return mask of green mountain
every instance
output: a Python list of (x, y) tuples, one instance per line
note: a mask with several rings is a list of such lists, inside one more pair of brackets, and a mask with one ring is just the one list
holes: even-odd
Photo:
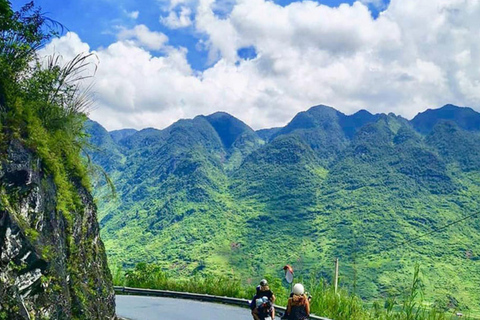
[(440, 303), (454, 299), (457, 304), (479, 310), (480, 226), (478, 215), (459, 223), (455, 222), (478, 211), (480, 207), (476, 199), (480, 194), (480, 135), (476, 125), (479, 114), (471, 109), (449, 106), (421, 113), (410, 121), (393, 114), (372, 114), (364, 110), (349, 116), (327, 106), (318, 106), (297, 114), (286, 127), (254, 131), (239, 120), (225, 113), (182, 120), (163, 130), (146, 129), (119, 137), (98, 129), (98, 124), (92, 125), (91, 139), (103, 152), (96, 151), (93, 160), (103, 166), (115, 183), (118, 195), (116, 199), (106, 199), (106, 186), (100, 183), (97, 191), (102, 234), (111, 263), (127, 267), (139, 262), (157, 263), (170, 272), (185, 277), (200, 272), (237, 276), (247, 283), (268, 273), (281, 277), (283, 264), (291, 264), (300, 276), (332, 278), (333, 258), (340, 257), (341, 284), (368, 300), (400, 293), (409, 283), (415, 264), (419, 263), (424, 276), (425, 294), (430, 301)]
[(472, 131), (480, 131), (480, 114), (469, 108), (462, 108), (452, 105), (446, 105), (441, 108), (434, 110), (429, 109), (426, 111), (417, 115), (412, 121), (412, 125), (420, 132), (425, 133), (429, 133), (440, 120), (450, 121), (454, 122), (456, 125), (465, 130)]
[(267, 142), (271, 140), (270, 139), (282, 128), (269, 128), (267, 129), (261, 129), (256, 131), (257, 135), (262, 139)]
[(119, 130), (115, 130), (110, 132), (110, 135), (113, 140), (118, 143), (121, 140), (137, 132), (137, 130), (133, 129), (123, 129)]

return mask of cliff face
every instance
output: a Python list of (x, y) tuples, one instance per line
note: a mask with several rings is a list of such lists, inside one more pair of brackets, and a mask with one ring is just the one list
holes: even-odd
[(75, 185), (78, 192), (81, 209), (76, 212), (62, 212), (57, 210), (57, 196), (56, 187), (53, 177), (43, 170), (38, 157), (19, 142), (9, 142), (7, 155), (0, 158), (0, 319), (115, 319), (114, 294), (111, 277), (107, 264), (104, 246), (99, 236), (99, 229), (96, 217), (96, 207), (90, 194), (80, 183)]

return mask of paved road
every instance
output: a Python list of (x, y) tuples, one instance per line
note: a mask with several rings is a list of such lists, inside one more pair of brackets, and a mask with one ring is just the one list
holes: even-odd
[(132, 320), (225, 320), (249, 320), (253, 319), (248, 308), (241, 308), (227, 305), (188, 300), (167, 298), (136, 296), (128, 296), (116, 295), (116, 306), (117, 315)]

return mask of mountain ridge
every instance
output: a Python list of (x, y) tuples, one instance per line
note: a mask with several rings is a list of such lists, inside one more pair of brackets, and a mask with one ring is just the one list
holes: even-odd
[[(472, 259), (480, 255), (480, 225), (476, 220), (467, 225), (452, 227), (440, 235), (433, 233), (420, 242), (396, 248), (384, 254), (382, 250), (429, 232), (480, 208), (474, 200), (480, 193), (480, 137), (474, 130), (465, 130), (464, 117), (444, 117), (442, 108), (431, 118), (421, 113), (411, 120), (392, 114), (372, 114), (364, 110), (348, 116), (330, 107), (319, 106), (299, 114), (286, 127), (257, 132), (233, 116), (223, 113), (182, 120), (163, 130), (138, 131), (121, 141), (119, 150), (124, 158), (124, 166), (107, 169), (117, 186), (119, 198), (113, 202), (99, 201), (100, 222), (110, 260), (127, 268), (137, 262), (153, 262), (180, 276), (190, 276), (197, 272), (237, 275), (246, 281), (270, 273), (280, 276), (278, 265), (291, 264), (304, 275), (330, 278), (330, 260), (338, 256), (343, 262), (344, 285), (367, 300), (402, 291), (401, 284), (408, 280), (415, 261), (425, 266), (427, 275), (426, 296), (433, 301), (445, 299), (449, 294), (471, 306), (480, 293), (478, 289), (460, 289), (462, 281), (474, 284), (478, 277), (467, 271), (478, 268)], [(296, 250), (290, 250), (297, 242), (303, 244)], [(433, 129), (426, 134), (421, 130), (429, 126)], [(441, 249), (446, 245), (456, 248), (449, 251)], [(451, 279), (448, 286), (441, 281), (446, 278)], [(428, 243), (428, 252), (422, 246)]]

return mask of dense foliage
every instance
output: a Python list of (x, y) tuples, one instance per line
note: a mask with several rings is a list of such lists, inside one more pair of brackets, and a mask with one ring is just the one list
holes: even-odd
[(54, 36), (61, 26), (45, 17), (32, 1), (16, 12), (12, 11), (10, 1), (0, 0), (0, 249), (1, 253), (0, 270), (0, 319), (79, 319), (110, 318), (114, 316), (113, 290), (103, 245), (100, 239), (95, 206), (89, 191), (90, 186), (87, 161), (82, 154), (87, 142), (84, 130), (85, 112), (89, 105), (88, 93), (81, 82), (92, 75), (88, 55), (80, 55), (67, 63), (57, 56), (41, 59), (37, 55), (37, 50)]
[(80, 55), (68, 63), (62, 62), (60, 57), (56, 56), (49, 57), (48, 61), (39, 61), (35, 51), (57, 34), (58, 24), (48, 19), (30, 2), (17, 12), (12, 11), (8, 2), (1, 0), (0, 33), (0, 133), (3, 144), (0, 149), (0, 153), (6, 154), (8, 141), (20, 140), (42, 158), (42, 164), (47, 171), (53, 175), (58, 191), (58, 208), (66, 214), (77, 207), (79, 200), (74, 189), (73, 181), (79, 181), (84, 187), (89, 187), (87, 171), (81, 152), (86, 142), (83, 128), (86, 117), (84, 111), (88, 108), (89, 100), (85, 92), (80, 89), (80, 82), (85, 78), (88, 71), (88, 56)]
[[(139, 262), (154, 263), (162, 270), (186, 279), (196, 274), (230, 276), (247, 284), (256, 282), (266, 274), (282, 278), (282, 265), (290, 264), (306, 279), (332, 279), (334, 258), (341, 258), (340, 281), (342, 287), (368, 301), (401, 296), (410, 281), (415, 263), (419, 263), (423, 268), (425, 301), (442, 308), (477, 313), (480, 309), (479, 271), (480, 225), (476, 212), (480, 209), (476, 199), (480, 194), (480, 126), (463, 123), (475, 112), (471, 109), (449, 106), (427, 112), (436, 119), (435, 126), (422, 113), (412, 121), (393, 115), (373, 115), (364, 110), (348, 116), (326, 106), (318, 106), (298, 115), (286, 127), (263, 131), (258, 135), (225, 114), (182, 120), (163, 130), (148, 129), (108, 132), (92, 121), (88, 125), (98, 147), (108, 151), (95, 153), (92, 159), (106, 167), (117, 187), (118, 199), (106, 198), (107, 192), (100, 181), (95, 189), (99, 198), (101, 225), (111, 264), (129, 269)], [(472, 214), (469, 220), (443, 227)], [(227, 132), (227, 123), (235, 125), (235, 129)], [(464, 119), (458, 125), (455, 119)]]

